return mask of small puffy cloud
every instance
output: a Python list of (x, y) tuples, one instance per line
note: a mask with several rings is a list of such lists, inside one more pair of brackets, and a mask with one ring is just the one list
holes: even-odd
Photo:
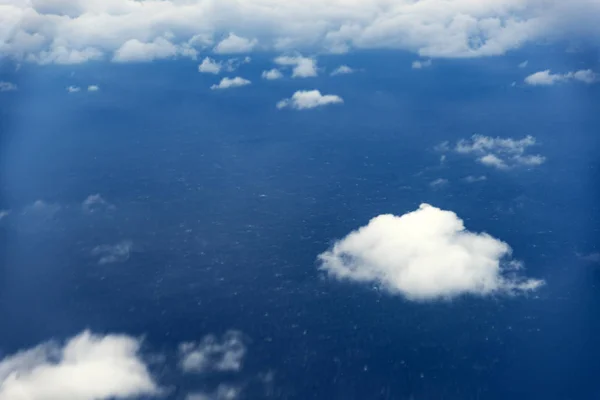
[(519, 166), (539, 166), (545, 162), (546, 158), (540, 155), (533, 155), (525, 154), (529, 148), (536, 145), (536, 141), (534, 137), (530, 136), (517, 140), (510, 138), (489, 137), (481, 135), (474, 135), (469, 139), (463, 139), (457, 142), (456, 146), (451, 150), (447, 141), (435, 147), (441, 151), (447, 151), (452, 150), (460, 154), (475, 156), (478, 162), (484, 165), (501, 169), (508, 169)]
[(160, 394), (160, 390), (139, 355), (140, 343), (138, 339), (123, 335), (95, 335), (86, 331), (69, 340), (62, 346), (52, 342), (43, 344), (31, 349), (6, 357), (0, 361), (0, 400), (92, 400), (131, 399), (143, 396), (154, 396)]
[(75, 86), (71, 85), (73, 86), (68, 86), (66, 89), (68, 93), (76, 93), (81, 91), (81, 88), (77, 86)]
[(275, 58), (274, 62), (281, 66), (293, 67), (292, 74), (292, 78), (301, 78), (314, 77), (318, 76), (317, 63), (315, 59), (301, 56), (280, 56)]
[(244, 86), (251, 84), (251, 81), (248, 80), (240, 77), (230, 78), (225, 77), (221, 80), (219, 84), (215, 84), (211, 86), (212, 91), (213, 90), (219, 90), (232, 88)]
[(333, 278), (358, 282), (376, 284), (394, 294), (399, 294), (410, 300), (420, 301), (440, 299), (448, 299), (467, 294), (483, 296), (504, 293), (520, 293), (534, 290), (542, 285), (544, 281), (519, 277), (516, 270), (520, 268), (520, 263), (509, 260), (511, 249), (509, 245), (485, 233), (476, 233), (466, 230), (462, 220), (453, 212), (422, 204), (418, 210), (400, 216), (390, 215), (381, 215), (372, 219), (369, 223), (336, 242), (331, 249), (319, 255), (320, 269)]
[(465, 182), (470, 183), (482, 182), (487, 180), (487, 177), (483, 175), (481, 176), (474, 176), (470, 175), (464, 178), (464, 180)]
[(351, 74), (355, 72), (355, 70), (350, 67), (346, 65), (341, 65), (333, 71), (332, 71), (330, 75), (333, 76), (347, 74)]
[(99, 194), (94, 194), (87, 197), (82, 203), (82, 210), (87, 213), (92, 213), (101, 212), (107, 210), (114, 210), (115, 206), (109, 203)]
[(412, 68), (415, 69), (421, 69), (430, 67), (432, 65), (432, 61), (431, 59), (423, 61), (417, 60), (412, 63)]
[(100, 89), (98, 85), (89, 85), (87, 89), (89, 93), (90, 92), (95, 92), (100, 90), (98, 89)]
[(18, 88), (16, 84), (10, 82), (4, 81), (0, 81), (0, 92), (16, 91)]
[(92, 256), (99, 257), (98, 264), (102, 265), (106, 264), (115, 263), (119, 263), (127, 261), (129, 259), (133, 244), (130, 240), (125, 240), (113, 245), (101, 245), (94, 248), (91, 252)]
[(112, 60), (115, 62), (143, 62), (152, 61), (158, 59), (172, 58), (178, 55), (195, 59), (197, 56), (197, 51), (192, 47), (186, 44), (179, 46), (172, 43), (167, 39), (163, 37), (159, 37), (151, 42), (143, 42), (137, 39), (131, 39), (126, 42), (116, 51)]
[(299, 110), (310, 109), (332, 104), (339, 104), (343, 103), (343, 99), (336, 95), (322, 95), (319, 90), (309, 90), (307, 91), (296, 91), (291, 98), (281, 100), (277, 104), (277, 108), (282, 109), (287, 107)]
[(230, 371), (240, 371), (246, 351), (243, 333), (236, 331), (228, 331), (220, 339), (213, 335), (206, 336), (199, 342), (189, 342), (183, 343), (179, 346), (180, 366), (183, 371), (187, 373), (202, 373), (212, 371), (217, 371), (221, 372)]
[(222, 64), (209, 57), (206, 57), (198, 67), (198, 71), (202, 73), (204, 73), (219, 74), (221, 70), (222, 66)]
[(441, 178), (437, 178), (439, 179), (436, 179), (429, 184), (431, 188), (438, 189), (443, 188), (449, 184), (449, 182), (447, 179)]
[(278, 69), (275, 68), (270, 70), (262, 72), (262, 78), (269, 80), (275, 80), (280, 79), (284, 76), (283, 75)]
[(523, 68), (527, 67), (528, 63), (528, 60), (526, 60), (522, 62), (518, 65), (519, 68)]
[(217, 44), (213, 50), (216, 54), (229, 54), (244, 53), (251, 52), (257, 44), (259, 42), (255, 39), (249, 39), (235, 35), (234, 33), (230, 33), (229, 36)]
[(529, 85), (538, 86), (550, 86), (556, 83), (565, 82), (572, 80), (580, 81), (589, 85), (598, 81), (597, 76), (591, 69), (570, 72), (563, 74), (554, 74), (549, 70), (540, 71), (525, 77), (524, 82)]

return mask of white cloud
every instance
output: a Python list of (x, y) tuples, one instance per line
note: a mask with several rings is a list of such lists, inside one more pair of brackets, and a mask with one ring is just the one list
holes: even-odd
[(183, 371), (189, 373), (203, 373), (211, 371), (240, 371), (246, 351), (243, 334), (237, 331), (229, 331), (224, 334), (220, 340), (213, 335), (206, 336), (199, 342), (189, 342), (183, 343), (179, 346), (180, 366)]
[[(473, 57), (499, 55), (528, 44), (546, 41), (559, 41), (575, 37), (589, 37), (592, 41), (600, 35), (597, 19), (600, 12), (600, 6), (596, 0), (563, 1), (559, 0), (495, 0), (483, 1), (461, 0), (396, 1), (376, 0), (326, 2), (315, 0), (222, 0), (218, 1), (82, 0), (65, 1), (47, 0), (5, 0), (0, 7), (0, 43), (4, 56), (37, 62), (79, 62), (104, 56), (110, 59), (127, 43), (153, 43), (159, 38), (163, 38), (184, 52), (197, 46), (209, 46), (214, 37), (225, 32), (234, 32), (216, 46), (215, 51), (225, 52), (252, 49), (259, 40), (265, 49), (273, 51), (307, 49), (316, 53), (323, 51), (341, 53), (356, 49), (397, 49), (411, 51), (423, 57)], [(137, 56), (135, 60), (150, 60), (155, 58)]]
[(528, 60), (526, 60), (522, 62), (518, 65), (519, 68), (523, 68), (527, 67), (528, 63)]
[(213, 393), (195, 393), (189, 394), (186, 398), (186, 400), (235, 400), (240, 396), (241, 390), (240, 388), (235, 386), (224, 384), (220, 384), (217, 388)]
[(471, 175), (464, 178), (464, 181), (468, 183), (473, 183), (485, 181), (487, 180), (487, 177), (483, 175), (481, 176), (473, 176)]
[(0, 81), (0, 92), (15, 91), (18, 89), (17, 85), (13, 83), (5, 81)]
[(0, 221), (5, 218), (9, 216), (11, 212), (10, 210), (0, 210)]
[(115, 209), (114, 205), (113, 205), (108, 202), (99, 194), (94, 194), (88, 196), (82, 203), (82, 210), (87, 213), (94, 213), (103, 211), (108, 210), (113, 210)]
[(507, 261), (512, 252), (509, 245), (485, 233), (474, 233), (465, 229), (462, 221), (455, 213), (439, 209), (423, 203), (418, 210), (400, 216), (382, 215), (372, 219), (369, 223), (336, 242), (331, 249), (319, 255), (320, 268), (331, 277), (343, 280), (377, 284), (392, 293), (399, 294), (411, 300), (430, 300), (455, 297), (466, 294), (485, 296), (498, 293), (516, 293), (534, 290), (542, 285), (543, 281), (517, 277), (515, 268), (521, 264)]
[(68, 93), (75, 93), (80, 92), (81, 88), (77, 86), (68, 86), (66, 89)]
[(98, 89), (100, 89), (98, 85), (89, 85), (87, 89), (90, 92), (95, 92), (100, 90)]
[(0, 361), (0, 400), (101, 400), (138, 398), (140, 396), (154, 396), (161, 392), (139, 355), (140, 343), (138, 339), (123, 335), (95, 335), (86, 331), (71, 339), (62, 346), (52, 343), (46, 343), (25, 351), (7, 357)]
[(91, 253), (93, 257), (94, 256), (99, 257), (98, 264), (122, 263), (128, 260), (133, 246), (132, 242), (128, 240), (125, 240), (113, 245), (101, 245), (94, 248)]
[(202, 62), (198, 67), (199, 72), (206, 73), (219, 74), (221, 70), (222, 66), (222, 64), (209, 57), (205, 57)]
[(284, 76), (283, 75), (279, 70), (274, 68), (270, 70), (262, 72), (262, 78), (269, 80), (275, 80), (280, 79)]
[(284, 66), (289, 66), (293, 67), (292, 74), (292, 78), (301, 78), (314, 77), (318, 76), (317, 63), (315, 59), (301, 56), (280, 56), (275, 59), (274, 62), (279, 65)]
[(218, 90), (238, 87), (245, 86), (251, 84), (251, 81), (248, 80), (240, 77), (230, 78), (225, 77), (221, 80), (219, 84), (212, 85), (211, 88), (213, 90)]
[(433, 188), (435, 189), (439, 189), (448, 185), (449, 183), (450, 182), (446, 179), (442, 178), (438, 178), (428, 184)]
[(232, 72), (239, 68), (242, 64), (246, 64), (251, 62), (251, 58), (249, 57), (245, 57), (244, 59), (234, 58), (228, 59), (225, 65), (225, 67), (228, 72)]
[(343, 99), (336, 95), (323, 95), (317, 90), (310, 90), (308, 91), (296, 91), (291, 98), (281, 100), (277, 104), (277, 108), (281, 109), (287, 107), (299, 110), (310, 109), (331, 104), (339, 104), (343, 103)]
[(235, 35), (234, 33), (230, 33), (229, 36), (217, 44), (214, 49), (214, 52), (218, 54), (227, 54), (244, 53), (251, 52), (258, 43), (257, 39), (249, 39)]
[(171, 58), (177, 56), (182, 56), (194, 59), (197, 57), (197, 51), (186, 44), (179, 46), (174, 44), (164, 37), (157, 37), (151, 42), (144, 42), (137, 39), (131, 39), (127, 41), (120, 47), (116, 50), (112, 60), (115, 62), (145, 62), (160, 59)]
[(569, 72), (564, 74), (554, 74), (549, 70), (539, 71), (528, 76), (523, 80), (527, 84), (537, 86), (549, 86), (561, 82), (566, 82), (570, 80), (576, 80), (588, 84), (594, 83), (598, 81), (597, 76), (592, 70), (581, 70), (573, 72)]
[(429, 67), (432, 65), (432, 61), (430, 58), (429, 60), (421, 61), (418, 60), (413, 62), (412, 64), (412, 68), (415, 69), (421, 69)]
[[(519, 166), (539, 166), (545, 162), (546, 158), (540, 155), (531, 155), (525, 154), (529, 148), (536, 145), (536, 141), (534, 137), (530, 136), (517, 140), (510, 138), (494, 138), (481, 135), (474, 135), (469, 139), (461, 139), (452, 150), (460, 154), (474, 155), (479, 163), (500, 169), (507, 169)], [(449, 143), (445, 142), (435, 147), (439, 151), (450, 151)]]
[(355, 70), (350, 67), (346, 65), (341, 65), (332, 72), (331, 75), (332, 76), (347, 74), (350, 74), (355, 72)]

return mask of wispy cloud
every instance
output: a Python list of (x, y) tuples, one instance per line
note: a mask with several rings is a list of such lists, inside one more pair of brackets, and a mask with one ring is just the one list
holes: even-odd
[(179, 346), (180, 366), (183, 371), (189, 373), (202, 373), (212, 371), (238, 371), (241, 369), (244, 357), (246, 353), (246, 347), (244, 343), (244, 337), (242, 333), (238, 331), (228, 331), (220, 339), (213, 335), (206, 336), (199, 342), (189, 342), (183, 343)]
[(596, 83), (598, 80), (598, 76), (590, 69), (584, 70), (580, 70), (563, 74), (554, 74), (549, 70), (539, 71), (528, 76), (523, 80), (526, 84), (534, 86), (550, 86), (557, 83), (570, 81), (574, 80), (588, 84)]
[(125, 240), (113, 245), (101, 245), (94, 248), (91, 252), (92, 256), (98, 257), (98, 264), (122, 263), (128, 260), (133, 246), (132, 242), (128, 240)]

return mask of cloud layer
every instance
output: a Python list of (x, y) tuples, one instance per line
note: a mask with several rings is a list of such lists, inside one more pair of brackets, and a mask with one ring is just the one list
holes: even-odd
[(497, 293), (514, 293), (533, 290), (542, 285), (543, 281), (517, 277), (512, 270), (519, 269), (520, 263), (507, 261), (512, 249), (505, 243), (485, 233), (474, 233), (465, 229), (463, 222), (455, 213), (439, 209), (423, 203), (418, 210), (400, 216), (382, 215), (372, 219), (369, 223), (336, 242), (331, 249), (319, 255), (320, 268), (333, 278), (366, 283), (375, 283), (393, 293), (400, 294), (411, 300), (430, 300), (442, 298), (451, 298), (465, 294), (486, 295)]
[(35, 348), (12, 355), (0, 361), (0, 400), (100, 400), (137, 398), (142, 395), (151, 396), (159, 394), (159, 389), (138, 353), (140, 346), (139, 340), (125, 335), (114, 335), (98, 336), (86, 331), (68, 341), (63, 347), (53, 343), (46, 343)]
[(298, 91), (293, 94), (291, 98), (283, 99), (277, 103), (277, 108), (281, 109), (286, 108), (290, 108), (299, 110), (310, 109), (332, 104), (339, 104), (343, 103), (343, 99), (336, 95), (323, 95), (317, 90), (310, 90), (308, 91)]

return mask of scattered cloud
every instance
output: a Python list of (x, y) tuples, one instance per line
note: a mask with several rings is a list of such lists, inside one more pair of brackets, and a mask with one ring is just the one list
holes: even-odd
[(198, 67), (198, 71), (202, 73), (204, 73), (219, 74), (221, 70), (222, 66), (222, 64), (209, 57), (205, 57), (202, 62)]
[(52, 203), (48, 203), (42, 200), (38, 200), (30, 205), (26, 206), (23, 210), (23, 214), (35, 216), (45, 218), (51, 218), (60, 211), (61, 207), (59, 204)]
[(234, 400), (240, 397), (241, 391), (239, 387), (231, 385), (225, 384), (219, 384), (216, 390), (212, 393), (195, 393), (189, 394), (186, 398), (186, 400)]
[(596, 73), (589, 69), (570, 72), (563, 74), (554, 74), (549, 70), (540, 71), (527, 76), (524, 80), (525, 84), (536, 86), (550, 86), (556, 83), (565, 82), (573, 80), (579, 81), (587, 84), (591, 84), (597, 82), (598, 78)]
[(68, 86), (66, 89), (68, 93), (76, 93), (81, 91), (81, 88), (77, 86)]
[(299, 110), (310, 109), (332, 104), (343, 104), (343, 99), (336, 95), (323, 95), (317, 90), (309, 90), (307, 91), (296, 91), (291, 98), (283, 99), (277, 103), (277, 109), (290, 108)]
[(234, 33), (230, 33), (229, 36), (217, 44), (213, 50), (216, 54), (227, 54), (246, 53), (251, 52), (258, 43), (257, 39), (249, 39), (235, 35)]
[(102, 265), (106, 264), (115, 263), (121, 263), (126, 261), (129, 259), (133, 244), (130, 240), (125, 240), (113, 245), (101, 245), (94, 248), (91, 252), (92, 256), (99, 257), (98, 264)]
[(100, 89), (98, 85), (89, 85), (87, 89), (89, 93), (90, 92), (95, 92), (100, 90), (98, 89)]
[(432, 65), (432, 61), (430, 58), (429, 60), (419, 61), (421, 60), (414, 61), (412, 64), (412, 68), (415, 69), (421, 69), (430, 67)]
[(242, 333), (237, 331), (229, 331), (224, 334), (220, 340), (216, 336), (212, 335), (205, 336), (200, 342), (189, 342), (183, 343), (179, 346), (180, 366), (183, 371), (189, 373), (202, 373), (212, 371), (238, 371), (241, 369), (244, 357), (246, 353), (246, 347), (244, 343), (244, 337)]
[(487, 180), (487, 177), (483, 175), (481, 176), (473, 176), (471, 175), (464, 178), (464, 180), (465, 182), (470, 183), (482, 182)]
[(82, 210), (87, 213), (95, 213), (104, 211), (109, 210), (114, 210), (115, 206), (106, 201), (100, 194), (94, 194), (87, 197), (82, 203)]
[(10, 210), (0, 210), (0, 221), (5, 218), (9, 216), (11, 212)]
[(221, 80), (219, 84), (212, 85), (211, 88), (213, 90), (218, 90), (238, 87), (245, 86), (251, 84), (251, 81), (248, 80), (240, 77), (230, 78), (225, 77)]
[(494, 138), (476, 134), (469, 139), (463, 139), (457, 142), (455, 147), (451, 148), (448, 142), (441, 143), (436, 146), (436, 150), (444, 152), (453, 151), (460, 154), (471, 155), (475, 156), (478, 162), (484, 165), (501, 169), (508, 169), (519, 166), (539, 166), (545, 162), (546, 158), (540, 155), (531, 155), (525, 154), (529, 148), (536, 145), (535, 137), (529, 136), (519, 140), (508, 138)]
[(318, 76), (317, 63), (315, 59), (301, 56), (279, 56), (273, 61), (277, 64), (281, 66), (293, 67), (292, 74), (292, 78), (301, 78), (314, 77)]
[(172, 58), (176, 56), (181, 56), (196, 59), (198, 52), (187, 44), (179, 46), (172, 43), (167, 39), (163, 37), (158, 37), (151, 42), (144, 42), (137, 39), (131, 39), (127, 41), (120, 47), (116, 50), (112, 60), (115, 62), (146, 62), (161, 59)]
[(600, 252), (591, 252), (593, 253), (583, 254), (578, 253), (577, 256), (582, 260), (591, 263), (600, 264)]
[(229, 72), (232, 72), (238, 69), (242, 64), (246, 64), (251, 62), (251, 58), (249, 57), (242, 58), (244, 59), (234, 58), (228, 59), (225, 65), (225, 69)]
[(528, 60), (526, 60), (522, 62), (518, 65), (519, 68), (523, 68), (527, 67), (528, 63)]
[(283, 75), (278, 69), (275, 68), (270, 70), (262, 72), (262, 78), (269, 80), (275, 80), (280, 79), (284, 76)]
[(355, 70), (350, 67), (346, 65), (341, 65), (333, 71), (332, 71), (330, 75), (332, 76), (348, 74), (351, 74), (355, 72)]
[(17, 85), (13, 83), (5, 81), (0, 81), (0, 92), (15, 91), (18, 89)]
[(390, 215), (381, 215), (372, 219), (369, 223), (336, 242), (331, 249), (319, 255), (320, 268), (333, 278), (364, 283), (374, 283), (394, 294), (399, 294), (410, 300), (431, 300), (444, 298), (448, 299), (467, 294), (482, 296), (503, 293), (517, 293), (535, 290), (542, 285), (544, 281), (517, 277), (516, 272), (521, 263), (508, 261), (511, 251), (509, 245), (485, 233), (476, 233), (466, 230), (462, 220), (453, 212), (422, 204), (418, 210), (400, 216)]
[(68, 340), (63, 346), (56, 343), (49, 342), (4, 358), (0, 362), (0, 400), (101, 400), (137, 398), (141, 396), (154, 396), (160, 394), (160, 390), (140, 357), (139, 352), (141, 343), (138, 339), (124, 335), (95, 335), (86, 331)]
[(439, 189), (444, 187), (448, 185), (449, 183), (448, 179), (440, 178), (434, 180), (429, 184), (431, 188), (438, 189)]

